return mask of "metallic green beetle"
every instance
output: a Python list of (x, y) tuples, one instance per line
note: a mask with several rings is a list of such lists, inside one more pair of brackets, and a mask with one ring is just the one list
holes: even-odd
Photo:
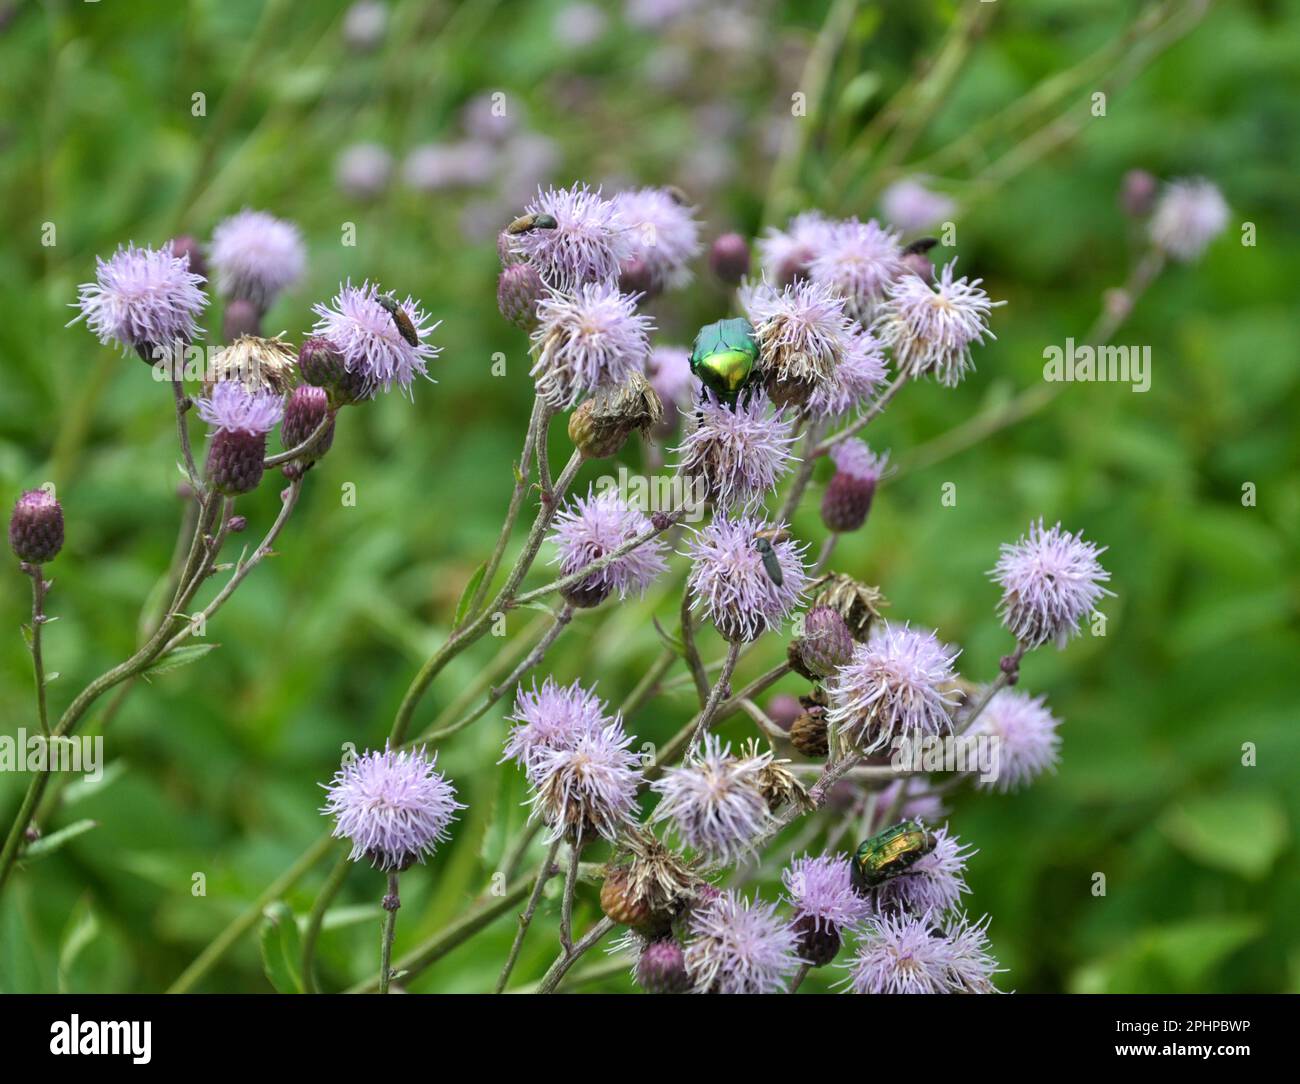
[(691, 371), (723, 402), (734, 405), (740, 393), (753, 382), (758, 351), (752, 325), (742, 317), (721, 320), (705, 326), (697, 334), (690, 360)]
[(918, 821), (904, 821), (880, 832), (860, 844), (851, 863), (852, 884), (860, 892), (873, 888), (892, 878), (904, 873), (920, 859), (932, 852), (937, 844), (937, 838)]

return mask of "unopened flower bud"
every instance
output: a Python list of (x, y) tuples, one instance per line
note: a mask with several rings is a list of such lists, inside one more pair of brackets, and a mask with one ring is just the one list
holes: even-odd
[(286, 405), (280, 432), (281, 442), (286, 451), (297, 447), (309, 439), (328, 417), (328, 424), (296, 461), (285, 465), (284, 472), (287, 477), (295, 477), (327, 452), (334, 440), (335, 422), (329, 410), (328, 395), (324, 389), (311, 385), (302, 385), (294, 389)]
[(263, 475), (266, 450), (266, 434), (238, 429), (221, 429), (213, 434), (210, 441), (205, 471), (205, 476), (214, 489), (228, 496), (236, 496), (256, 489)]
[(824, 493), (821, 509), (823, 521), (828, 530), (838, 533), (850, 532), (859, 529), (864, 523), (869, 512), (875, 489), (874, 481), (838, 471), (832, 478)]
[(329, 340), (321, 336), (313, 336), (303, 341), (299, 351), (298, 362), (300, 373), (307, 383), (324, 389), (327, 394), (329, 408), (334, 409), (368, 399), (370, 392), (365, 376), (359, 371), (349, 371), (341, 355)]
[(851, 659), (854, 643), (844, 619), (829, 607), (813, 607), (804, 617), (803, 634), (789, 642), (788, 659), (792, 668), (801, 675), (815, 681), (828, 676)]
[(642, 295), (642, 300), (648, 300), (659, 295), (662, 291), (663, 283), (654, 275), (650, 266), (645, 260), (639, 257), (632, 257), (620, 266), (618, 285), (620, 292), (625, 294)]
[(531, 331), (538, 325), (537, 303), (546, 294), (545, 286), (537, 270), (527, 263), (516, 263), (505, 267), (499, 275), (497, 293), (498, 307), (504, 319), (522, 330)]
[(804, 755), (813, 758), (825, 757), (829, 749), (827, 724), (822, 709), (814, 708), (807, 711), (798, 718), (791, 727), (790, 738), (794, 748)]
[(766, 704), (766, 713), (773, 723), (788, 732), (796, 719), (801, 715), (804, 709), (797, 698), (789, 694), (777, 694)]
[(39, 488), (24, 492), (16, 502), (9, 524), (9, 539), (12, 550), (20, 561), (39, 566), (51, 560), (59, 553), (64, 541), (64, 519), (60, 504), (48, 489)]
[(636, 970), (637, 983), (647, 992), (661, 994), (683, 993), (690, 989), (690, 980), (686, 969), (684, 953), (679, 943), (672, 936), (649, 942), (642, 951)]
[(228, 532), (235, 534), (241, 533), (247, 528), (247, 518), (241, 514), (229, 517), (226, 524)]
[(635, 928), (644, 926), (651, 917), (651, 908), (644, 896), (634, 890), (630, 875), (631, 869), (629, 865), (613, 866), (607, 870), (600, 894), (600, 901), (603, 912), (614, 922)]
[(191, 235), (185, 234), (174, 238), (171, 243), (172, 254), (187, 261), (190, 272), (207, 278), (206, 262), (199, 241)]
[(749, 245), (742, 235), (732, 232), (720, 236), (714, 241), (709, 254), (709, 262), (711, 270), (721, 281), (729, 285), (738, 285), (749, 270), (751, 259)]
[(262, 312), (252, 301), (242, 298), (233, 298), (227, 302), (223, 313), (222, 326), (223, 338), (227, 341), (232, 341), (244, 335), (260, 336)]
[(1119, 203), (1124, 213), (1133, 218), (1142, 218), (1147, 216), (1154, 206), (1159, 190), (1159, 181), (1149, 172), (1140, 168), (1127, 171), (1123, 178), (1119, 195)]
[(816, 968), (831, 963), (838, 953), (842, 943), (841, 936), (836, 926), (828, 922), (819, 922), (814, 915), (804, 914), (795, 920), (793, 928), (799, 937), (799, 956)]
[(643, 374), (633, 371), (624, 383), (616, 388), (602, 389), (578, 406), (571, 415), (568, 426), (570, 438), (586, 459), (603, 458), (616, 454), (633, 432), (647, 433), (663, 419), (663, 404)]

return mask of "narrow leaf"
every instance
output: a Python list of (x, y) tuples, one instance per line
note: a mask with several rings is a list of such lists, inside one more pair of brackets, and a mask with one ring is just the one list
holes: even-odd
[(269, 982), (275, 991), (282, 994), (302, 993), (300, 969), (301, 945), (297, 923), (291, 910), (283, 901), (275, 901), (264, 910), (260, 934), (260, 944), (264, 970)]
[(484, 562), (477, 567), (467, 583), (459, 600), (455, 613), (453, 628), (459, 628), (467, 616), (472, 601), (486, 573), (488, 563)]
[(98, 826), (98, 821), (86, 819), (77, 822), (32, 842), (23, 852), (23, 859), (44, 857), (55, 852), (74, 839)]

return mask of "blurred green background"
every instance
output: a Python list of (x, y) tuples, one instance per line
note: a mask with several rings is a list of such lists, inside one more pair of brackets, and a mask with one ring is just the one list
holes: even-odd
[[(893, 617), (923, 624), (963, 647), (962, 672), (986, 680), (1008, 646), (987, 575), (998, 549), (1042, 514), (1111, 547), (1107, 634), (1029, 656), (1021, 681), (1065, 720), (1061, 771), (1018, 795), (954, 797), (952, 830), (979, 849), (969, 870), (971, 912), (988, 914), (1005, 987), (1025, 991), (1271, 991), (1300, 989), (1297, 535), (1300, 531), (1294, 290), (1300, 6), (1287, 0), (1215, 5), (1191, 32), (1141, 56), (1149, 36), (1123, 34), (1144, 11), (1191, 12), (1199, 5), (1053, 0), (994, 4), (961, 56), (949, 31), (972, 17), (970, 1), (834, 4), (845, 34), (823, 86), (808, 58), (829, 4), (390, 2), (383, 38), (362, 49), (344, 3), (0, 3), (0, 219), (1, 497), (53, 480), (66, 510), (68, 543), (54, 565), (46, 644), (53, 710), (134, 646), (138, 613), (169, 561), (180, 508), (169, 398), (142, 367), (65, 324), (78, 286), (119, 242), (160, 243), (250, 205), (297, 221), (309, 243), (310, 273), (265, 321), (296, 341), (342, 278), (371, 278), (416, 297), (439, 319), (437, 382), (347, 413), (278, 550), (208, 629), (217, 649), (199, 663), (136, 685), (120, 701), (106, 736), (107, 780), (71, 794), (46, 831), (90, 817), (99, 826), (17, 874), (0, 905), (0, 990), (159, 990), (322, 831), (321, 793), (345, 742), (380, 743), (413, 670), (442, 639), (464, 582), (495, 540), (531, 399), (525, 339), (496, 314), (494, 237), (538, 182), (678, 183), (700, 206), (708, 238), (807, 206), (867, 216), (888, 147), (844, 155), (900, 84), (937, 54), (957, 65), (898, 163), (917, 162), (972, 134), (935, 182), (958, 199), (958, 265), (1008, 302), (963, 386), (908, 388), (870, 435), (907, 467), (909, 450), (1041, 383), (1042, 349), (1081, 334), (1140, 252), (1141, 234), (1115, 203), (1125, 170), (1211, 177), (1233, 207), (1232, 224), (1199, 264), (1168, 269), (1141, 301), (1118, 341), (1152, 347), (1153, 388), (1072, 384), (1043, 411), (884, 488), (865, 532), (842, 541), (834, 565), (884, 587)], [(398, 954), (444, 926), (482, 895), (524, 810), (516, 770), (495, 764), (506, 725), (497, 709), (439, 750), (469, 809), (437, 858), (404, 878)], [(565, 682), (579, 676), (617, 703), (659, 650), (649, 613), (675, 624), (675, 599), (582, 612), (544, 667)], [(413, 190), (402, 169), (411, 148), (477, 138), (466, 103), (500, 90), (514, 125), (481, 177), (432, 193)], [(380, 876), (354, 868), (319, 949), (323, 988), (345, 987), (374, 971)], [(11, 565), (0, 577), (0, 716), (5, 734), (33, 724), (28, 656), (17, 630), (28, 614), (28, 581)], [(413, 990), (490, 989), (514, 929), (505, 918), (418, 978)], [(701, 260), (695, 286), (652, 303), (660, 343), (681, 343), (732, 303)], [(1004, 108), (1113, 43), (1121, 51), (1014, 132), (1001, 128)], [(490, 636), (447, 668), (416, 715), (422, 727), (453, 705), (502, 648)], [(393, 156), (390, 183), (365, 200), (339, 185), (340, 155), (369, 142)], [(199, 988), (268, 991), (255, 934), (244, 937)], [(629, 731), (662, 741), (691, 714), (691, 693), (679, 684), (629, 719)], [(548, 897), (515, 976), (534, 981), (554, 956), (557, 902)], [(240, 501), (254, 538), (275, 513), (277, 483)], [(9, 824), (27, 778), (0, 775), (0, 821)], [(329, 865), (323, 862), (286, 900), (304, 916)], [(817, 544), (820, 475), (795, 526)], [(743, 681), (780, 658), (775, 637), (741, 668)], [(513, 613), (510, 634), (538, 636), (543, 614)], [(810, 117), (790, 121), (790, 94), (811, 93)], [(552, 460), (569, 455), (562, 424), (554, 426)], [(1095, 90), (1108, 92), (1105, 117), (1088, 112)], [(207, 896), (191, 895), (193, 873), (206, 874)], [(620, 971), (596, 988), (632, 989)], [(611, 466), (587, 466), (579, 489)], [(584, 888), (581, 923), (596, 913)]]

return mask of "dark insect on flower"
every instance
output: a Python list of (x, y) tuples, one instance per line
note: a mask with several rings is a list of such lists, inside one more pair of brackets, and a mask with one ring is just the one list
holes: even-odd
[(558, 220), (549, 213), (539, 212), (521, 216), (512, 221), (506, 228), (507, 234), (516, 235), (530, 232), (537, 229), (553, 230), (558, 228)]
[(405, 311), (398, 303), (392, 293), (387, 294), (376, 294), (375, 300), (388, 312), (402, 337), (409, 345), (416, 347), (420, 345), (420, 339), (415, 327), (410, 318)]
[(903, 255), (923, 254), (929, 251), (939, 243), (938, 239), (933, 237), (925, 237), (916, 240), (906, 246), (903, 250)]
[(908, 870), (919, 860), (934, 851), (938, 839), (918, 821), (903, 821), (880, 832), (860, 844), (852, 860), (852, 883), (859, 892), (876, 887)]
[(754, 539), (755, 546), (761, 556), (765, 572), (771, 581), (778, 587), (783, 585), (784, 579), (781, 567), (772, 543), (774, 539), (769, 537), (769, 533), (779, 534), (781, 532), (761, 532)]
[(690, 198), (684, 190), (677, 186), (673, 185), (669, 185), (664, 187), (663, 191), (676, 203), (681, 206), (690, 206), (691, 202)]
[(759, 353), (752, 324), (743, 317), (717, 321), (701, 328), (696, 337), (690, 359), (690, 371), (723, 402), (734, 405), (740, 393), (753, 383), (756, 372), (755, 366)]

